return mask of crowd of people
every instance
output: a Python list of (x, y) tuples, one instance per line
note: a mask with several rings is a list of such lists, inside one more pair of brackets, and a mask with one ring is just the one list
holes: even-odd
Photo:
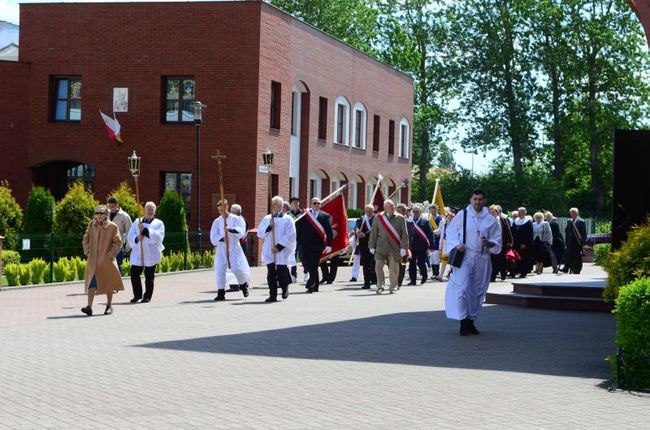
[[(414, 204), (410, 207), (386, 198), (382, 208), (368, 204), (350, 234), (350, 249), (353, 256), (352, 283), (363, 277), (362, 289), (376, 288), (376, 294), (382, 294), (386, 289), (385, 266), (389, 275), (388, 292), (394, 295), (402, 286), (408, 269), (409, 285), (417, 285), (419, 275), (420, 282), (449, 280), (445, 295), (446, 317), (460, 321), (460, 335), (479, 334), (474, 322), (482, 305), (489, 283), (508, 277), (527, 277), (533, 270), (539, 275), (549, 266), (556, 272), (580, 273), (582, 266), (582, 249), (586, 236), (586, 225), (576, 208), (572, 208), (563, 239), (557, 219), (550, 212), (528, 215), (526, 208), (520, 207), (509, 216), (498, 204), (485, 208), (486, 194), (478, 189), (473, 191), (466, 208), (440, 208), (434, 204)], [(112, 314), (112, 294), (124, 289), (120, 275), (122, 260), (128, 253), (131, 265), (130, 274), (133, 297), (131, 303), (146, 303), (152, 300), (156, 265), (161, 262), (165, 232), (164, 223), (156, 217), (156, 204), (146, 202), (144, 217), (132, 221), (113, 196), (105, 204), (98, 206), (83, 238), (83, 247), (88, 259), (85, 281), (88, 303), (81, 311), (90, 317), (94, 298), (97, 294), (107, 294), (106, 314)], [(278, 289), (283, 300), (289, 299), (289, 285), (298, 283), (298, 262), (302, 263), (306, 293), (318, 293), (321, 283), (332, 283), (337, 275), (338, 253), (332, 253), (333, 229), (331, 215), (321, 209), (321, 199), (312, 197), (308, 211), (301, 208), (299, 199), (294, 197), (287, 203), (280, 195), (271, 198), (271, 212), (260, 221), (256, 235), (263, 241), (261, 259), (267, 269), (268, 303), (278, 302)], [(241, 215), (241, 207), (220, 200), (217, 205), (221, 215), (214, 220), (209, 237), (215, 248), (214, 267), (217, 290), (216, 302), (225, 300), (228, 273), (246, 298), (250, 293), (250, 267), (243, 248), (249, 225)], [(142, 272), (145, 278), (145, 290), (143, 294), (141, 280)], [(320, 279), (319, 267), (324, 274)], [(323, 259), (328, 254), (334, 258)]]

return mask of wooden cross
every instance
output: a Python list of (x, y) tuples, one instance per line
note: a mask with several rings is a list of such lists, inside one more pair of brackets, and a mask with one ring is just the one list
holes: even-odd
[(226, 155), (221, 155), (220, 150), (217, 150), (217, 155), (212, 155), (211, 158), (217, 160), (218, 172), (220, 183), (221, 212), (222, 217), (223, 219), (224, 237), (225, 250), (227, 262), (227, 267), (230, 268), (229, 241), (228, 234), (227, 217), (225, 195), (224, 189), (222, 169), (221, 160), (226, 158)]

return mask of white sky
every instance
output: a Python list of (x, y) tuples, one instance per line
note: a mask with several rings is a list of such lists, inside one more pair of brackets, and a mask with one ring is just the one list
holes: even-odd
[[(19, 3), (59, 3), (63, 2), (86, 3), (106, 2), (106, 0), (24, 0), (0, 0), (0, 20), (7, 21), (15, 24), (19, 24)], [(494, 151), (489, 152), (486, 156), (480, 154), (472, 157), (472, 154), (465, 153), (457, 144), (449, 143), (456, 153), (454, 155), (457, 165), (471, 170), (473, 162), (474, 171), (482, 172), (486, 171), (491, 161), (498, 156), (498, 152)], [(111, 0), (114, 2), (126, 2), (132, 0)], [(160, 1), (174, 1), (172, 0), (157, 0)]]

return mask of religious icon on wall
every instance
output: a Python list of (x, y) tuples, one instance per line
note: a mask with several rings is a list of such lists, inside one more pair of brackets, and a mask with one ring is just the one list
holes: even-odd
[(113, 88), (113, 112), (128, 112), (128, 88)]

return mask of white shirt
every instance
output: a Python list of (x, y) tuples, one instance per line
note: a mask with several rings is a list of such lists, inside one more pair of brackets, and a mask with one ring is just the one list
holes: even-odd
[[(291, 216), (285, 214), (284, 216), (274, 218), (274, 229), (268, 232), (266, 231), (271, 219), (271, 214), (264, 217), (260, 223), (257, 234), (259, 238), (264, 239), (262, 250), (262, 262), (265, 264), (275, 263), (277, 265), (291, 265), (296, 246), (296, 231), (294, 221)], [(275, 254), (275, 259), (272, 252), (273, 242), (273, 236), (276, 244), (284, 247), (281, 251)]]
[[(471, 252), (485, 255), (492, 254), (500, 254), (502, 245), (501, 242), (501, 229), (500, 224), (494, 217), (490, 215), (488, 209), (484, 208), (478, 213), (474, 210), (472, 206), (468, 205), (464, 212), (460, 210), (458, 213), (446, 227), (446, 244), (445, 253), (448, 254), (451, 250), (459, 245), (463, 244), (463, 218), (467, 215), (466, 228), (465, 248)], [(482, 236), (496, 245), (490, 248), (484, 247), (481, 243)]]
[[(143, 236), (142, 245), (142, 250), (144, 253), (144, 267), (150, 267), (161, 262), (162, 258), (162, 252), (165, 248), (163, 244), (165, 233), (165, 229), (164, 224), (160, 219), (154, 218), (151, 223), (143, 222), (143, 226), (148, 229), (149, 237)], [(141, 218), (137, 218), (132, 224), (127, 237), (128, 243), (131, 249), (130, 261), (132, 265), (142, 266), (142, 261), (141, 247), (140, 242), (136, 243), (136, 239), (140, 233), (139, 226)]]

